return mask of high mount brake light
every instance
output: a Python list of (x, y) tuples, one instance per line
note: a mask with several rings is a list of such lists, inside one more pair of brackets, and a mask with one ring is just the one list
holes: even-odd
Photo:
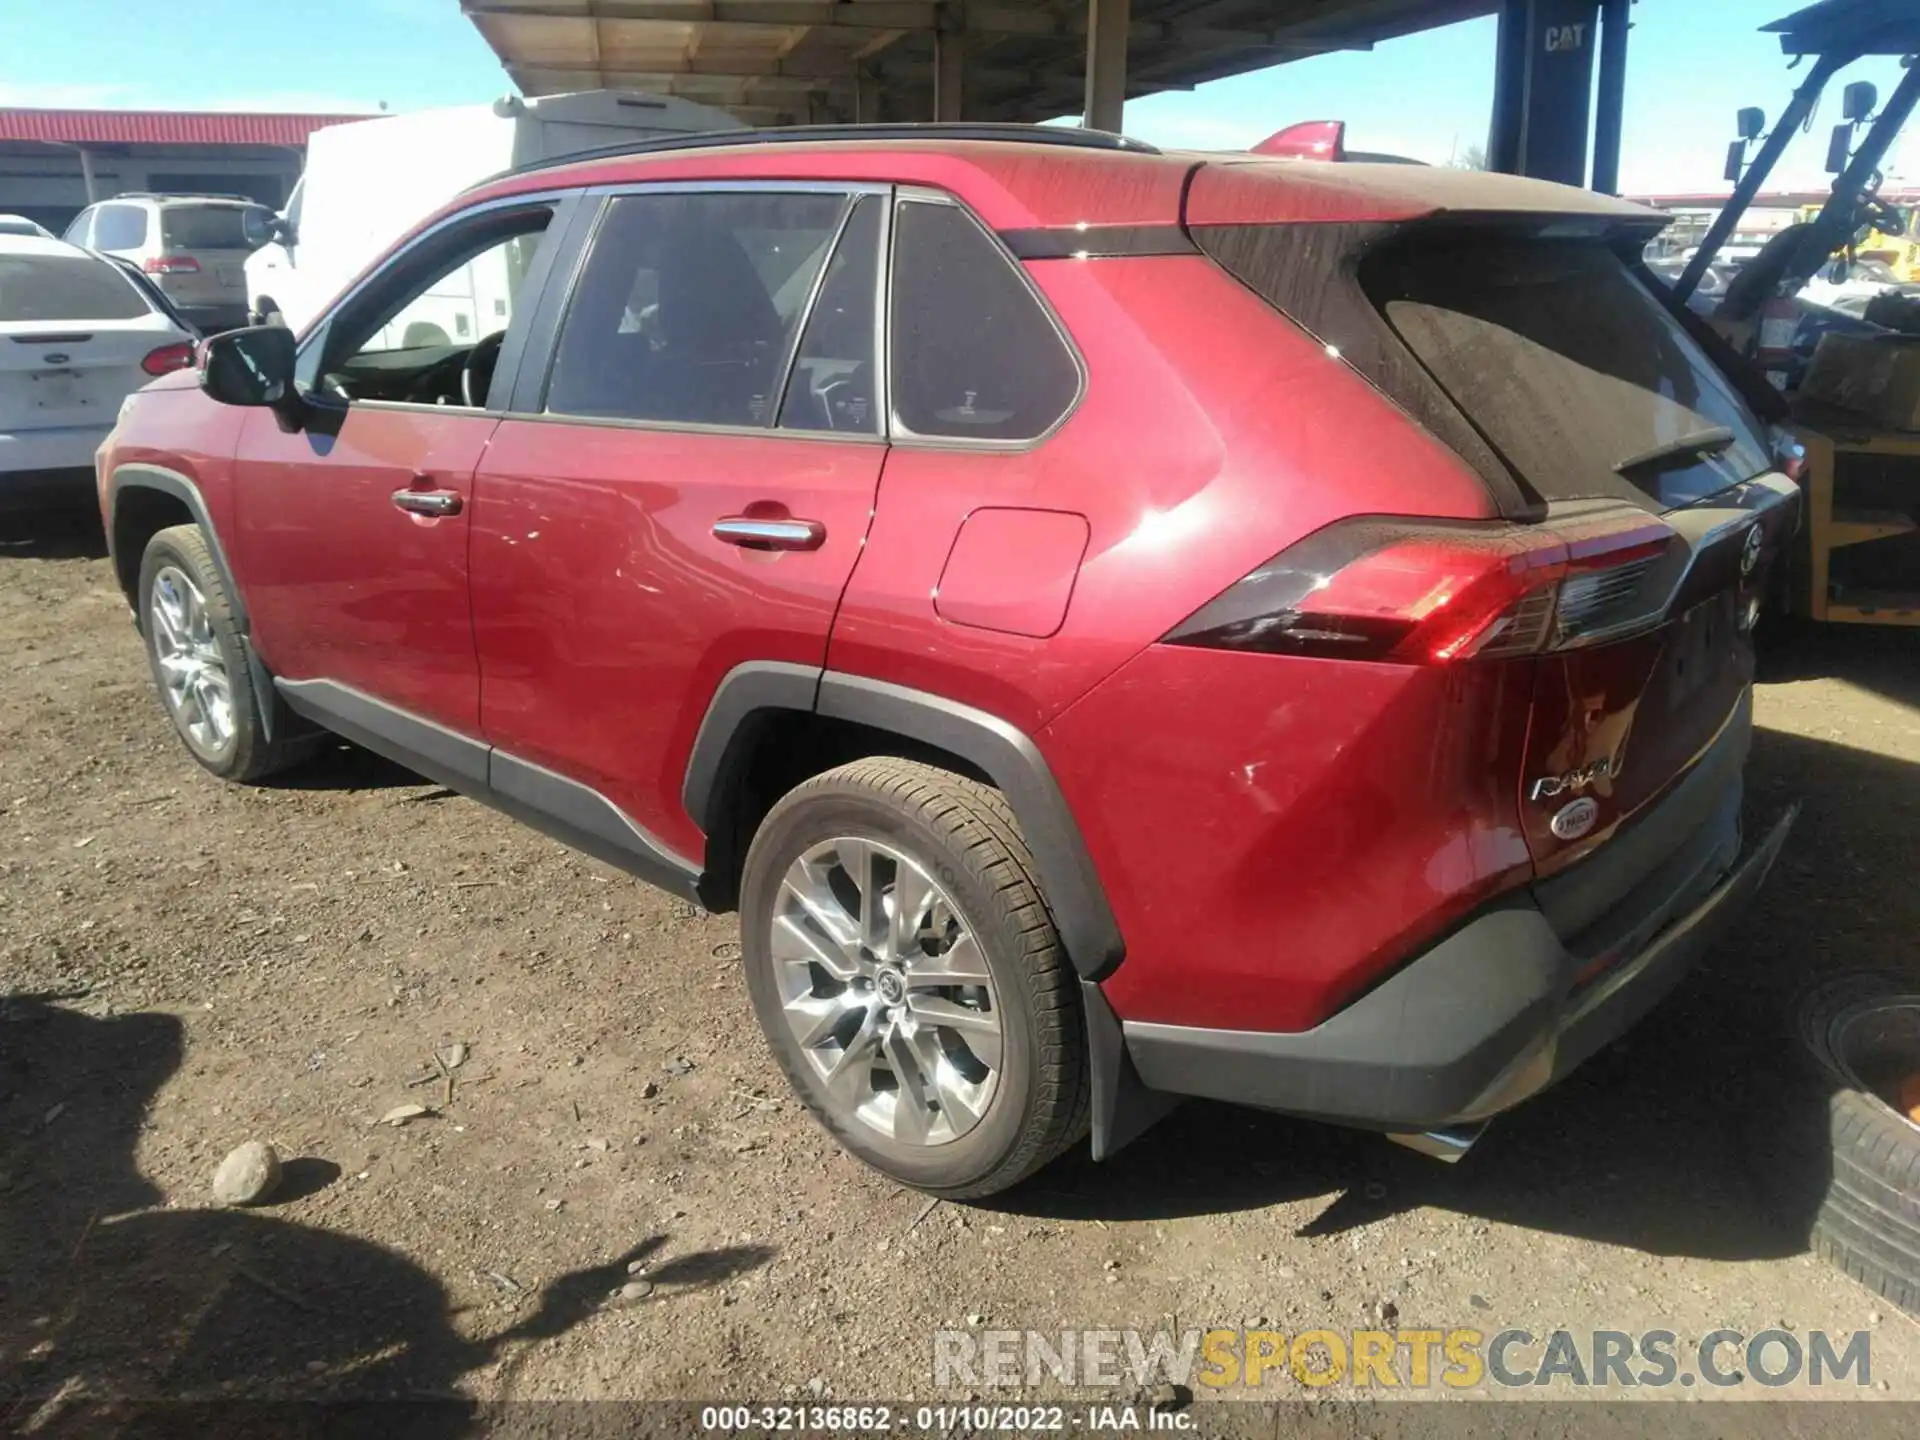
[(1667, 526), (1646, 516), (1624, 517), (1616, 512), (1572, 527), (1360, 517), (1336, 523), (1303, 539), (1228, 589), (1168, 634), (1166, 642), (1200, 647), (1422, 665), (1533, 654), (1617, 637), (1658, 622), (1677, 573), (1673, 560), (1679, 539)]

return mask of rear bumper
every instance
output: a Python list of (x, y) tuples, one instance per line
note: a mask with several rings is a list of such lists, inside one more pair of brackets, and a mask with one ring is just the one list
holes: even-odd
[(1718, 787), (1717, 803), (1675, 857), (1696, 856), (1687, 874), (1666, 876), (1661, 899), (1643, 901), (1636, 921), (1589, 927), (1569, 943), (1548, 918), (1556, 897), (1528, 891), (1497, 901), (1372, 990), (1309, 1031), (1289, 1033), (1245, 1032), (1123, 1021), (1124, 1049), (1140, 1081), (1150, 1090), (1218, 1099), (1374, 1129), (1418, 1132), (1485, 1119), (1543, 1089), (1620, 1035), (1663, 999), (1752, 899), (1778, 854), (1798, 809), (1745, 849), (1740, 848), (1737, 770), (1731, 791)]
[(25, 482), (25, 477), (34, 472), (83, 470), (92, 475), (95, 452), (111, 431), (112, 423), (111, 418), (99, 425), (9, 431), (0, 431), (0, 493)]

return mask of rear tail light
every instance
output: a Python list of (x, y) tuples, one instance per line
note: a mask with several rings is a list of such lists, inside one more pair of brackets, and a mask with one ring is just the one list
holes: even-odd
[(141, 370), (152, 376), (159, 376), (190, 367), (195, 363), (195, 345), (191, 342), (183, 342), (159, 347), (149, 352), (141, 361)]
[(149, 258), (144, 262), (143, 268), (146, 273), (157, 275), (200, 273), (201, 268), (199, 262), (192, 255), (163, 255)]
[(1657, 624), (1686, 561), (1686, 545), (1669, 527), (1641, 513), (1613, 510), (1568, 524), (1533, 526), (1364, 517), (1342, 521), (1310, 535), (1240, 581), (1168, 634), (1166, 642), (1204, 647), (1424, 665), (1533, 654), (1609, 640)]

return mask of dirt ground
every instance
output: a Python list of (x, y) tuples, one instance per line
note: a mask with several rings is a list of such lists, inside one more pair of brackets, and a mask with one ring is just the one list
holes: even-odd
[[(1744, 1155), (1758, 1074), (1778, 1068), (1780, 1001), (1808, 978), (1835, 967), (1920, 965), (1920, 633), (1804, 635), (1769, 660), (1752, 774), (1757, 812), (1803, 798), (1806, 813), (1760, 906), (1678, 996), (1621, 1044), (1497, 1125), (1464, 1164), (1447, 1168), (1370, 1137), (1219, 1106), (1191, 1104), (1105, 1166), (1069, 1159), (989, 1206), (934, 1205), (847, 1160), (785, 1095), (748, 1010), (731, 918), (709, 918), (463, 799), (349, 748), (270, 788), (238, 790), (202, 776), (168, 729), (95, 531), (48, 525), (0, 545), (0, 1370), (16, 1420), (78, 1377), (93, 1393), (333, 1395), (451, 1390), (475, 1397), (894, 1398), (933, 1396), (931, 1333), (940, 1328), (1364, 1327), (1381, 1323), (1449, 1328), (1872, 1331), (1874, 1394), (1920, 1399), (1920, 1326), (1804, 1253), (1804, 1228), (1766, 1213)], [(253, 1137), (294, 1158), (279, 1203), (247, 1213), (211, 1209), (210, 1178), (223, 1154)], [(431, 1057), (455, 1041), (469, 1047), (449, 1099)], [(409, 1101), (440, 1112), (395, 1129), (374, 1122)], [(652, 1294), (609, 1305), (632, 1265)]]

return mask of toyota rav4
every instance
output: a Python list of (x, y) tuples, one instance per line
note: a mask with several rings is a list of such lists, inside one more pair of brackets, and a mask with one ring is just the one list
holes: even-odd
[[(198, 367), (135, 395), (98, 457), (106, 527), (166, 710), (195, 760), (221, 778), (254, 782), (341, 735), (707, 907), (741, 914), (744, 982), (770, 1047), (800, 1098), (849, 1151), (901, 1182), (957, 1197), (1003, 1189), (1080, 1141), (1105, 1156), (1182, 1096), (1206, 1096), (1387, 1132), (1442, 1153), (1616, 1036), (1667, 992), (1763, 880), (1791, 817), (1742, 833), (1754, 621), (1797, 494), (1767, 395), (1639, 262), (1662, 217), (1614, 198), (1508, 177), (1420, 167), (1169, 154), (1087, 131), (939, 126), (711, 136), (520, 170), (474, 188), (398, 244), (300, 335), (265, 326), (206, 341)], [(473, 342), (424, 343), (409, 314), (465, 299)], [(497, 297), (459, 283), (481, 259), (511, 279)]]

